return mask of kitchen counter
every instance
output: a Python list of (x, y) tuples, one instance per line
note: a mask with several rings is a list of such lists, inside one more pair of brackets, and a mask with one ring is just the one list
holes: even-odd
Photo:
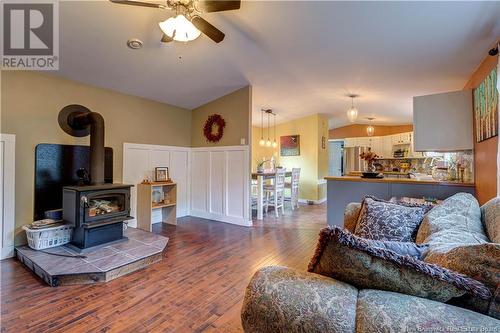
[(327, 180), (327, 220), (329, 225), (343, 226), (343, 215), (346, 205), (352, 202), (361, 202), (366, 195), (371, 195), (381, 199), (388, 200), (393, 197), (428, 198), (432, 198), (441, 200), (460, 192), (475, 194), (475, 188), (473, 183), (447, 182), (443, 182), (432, 180), (420, 180), (409, 178), (362, 178), (358, 176), (346, 176), (338, 177), (328, 176), (324, 178)]
[(414, 184), (440, 185), (441, 186), (458, 186), (473, 187), (476, 185), (473, 183), (468, 183), (449, 181), (423, 180), (419, 180), (412, 178), (391, 178), (387, 177), (381, 178), (363, 178), (359, 176), (342, 176), (340, 177), (328, 176), (324, 178), (328, 181), (329, 180), (345, 181), (358, 182), (363, 182), (386, 183)]

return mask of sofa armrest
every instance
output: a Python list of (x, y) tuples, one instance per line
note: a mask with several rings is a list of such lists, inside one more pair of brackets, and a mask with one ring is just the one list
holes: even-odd
[(252, 278), (246, 290), (241, 316), (243, 327), (246, 332), (355, 332), (355, 316), (358, 290), (350, 285), (327, 277), (277, 266), (263, 268), (256, 272)]
[(346, 207), (344, 213), (344, 228), (351, 232), (352, 233), (354, 233), (359, 215), (361, 210), (362, 204), (360, 203), (349, 203)]

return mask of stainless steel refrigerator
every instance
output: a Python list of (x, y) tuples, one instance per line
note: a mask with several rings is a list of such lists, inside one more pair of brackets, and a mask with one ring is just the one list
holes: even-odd
[(366, 165), (365, 161), (360, 158), (360, 154), (368, 151), (369, 147), (355, 146), (357, 147), (344, 147), (344, 155), (343, 162), (344, 164), (343, 169), (344, 175), (348, 175), (350, 172), (357, 171), (361, 172), (365, 171)]

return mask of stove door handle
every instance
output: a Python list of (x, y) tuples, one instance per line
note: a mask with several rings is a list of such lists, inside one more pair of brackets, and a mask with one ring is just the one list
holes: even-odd
[(88, 203), (88, 199), (87, 196), (82, 196), (81, 199), (80, 198), (82, 205), (83, 203), (84, 208), (88, 208), (90, 207)]

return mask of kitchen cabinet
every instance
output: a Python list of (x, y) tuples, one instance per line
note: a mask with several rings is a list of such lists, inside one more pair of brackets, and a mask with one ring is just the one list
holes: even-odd
[(407, 132), (403, 133), (397, 134), (391, 136), (392, 138), (392, 144), (394, 145), (398, 145), (411, 144), (412, 142), (412, 132)]
[(388, 135), (389, 136), (383, 136), (381, 140), (382, 150), (382, 155), (380, 155), (384, 158), (388, 158), (393, 157), (393, 153), (392, 136)]
[(414, 97), (413, 102), (414, 135), (415, 142), (414, 147), (415, 151), (446, 151), (469, 150), (473, 149), (473, 125), (472, 94), (471, 90), (464, 90), (453, 92)]
[[(368, 137), (364, 137), (348, 138), (344, 139), (344, 146), (346, 148), (359, 146), (364, 147), (370, 147), (373, 152), (374, 152), (382, 158), (389, 158), (393, 157), (393, 151), (399, 148), (408, 149), (411, 153), (413, 150), (413, 132), (407, 132), (398, 134), (383, 136)], [(394, 146), (399, 146), (402, 145), (409, 145), (409, 147), (399, 147), (395, 148)]]
[(356, 140), (357, 146), (365, 147), (369, 147), (370, 145), (370, 138), (368, 137), (357, 137)]
[(345, 138), (344, 141), (344, 147), (347, 148), (355, 147), (357, 142), (356, 138)]
[(369, 139), (369, 143), (368, 147), (370, 147), (372, 151), (373, 151), (378, 154), (380, 154), (381, 149), (380, 144), (380, 137), (370, 137)]

